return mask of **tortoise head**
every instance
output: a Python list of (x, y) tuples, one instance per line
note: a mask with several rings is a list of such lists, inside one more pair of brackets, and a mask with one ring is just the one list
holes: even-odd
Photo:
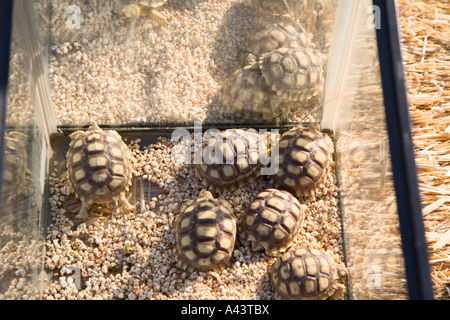
[(214, 198), (211, 192), (207, 190), (202, 190), (201, 192), (200, 190), (199, 198), (213, 199)]
[(340, 280), (346, 280), (344, 279), (348, 276), (348, 272), (346, 268), (341, 264), (337, 264), (337, 278)]
[(101, 130), (101, 129), (95, 121), (93, 121), (91, 126), (89, 127), (87, 131), (90, 131)]
[(120, 18), (122, 22), (127, 23), (132, 22), (137, 20), (141, 13), (140, 10), (141, 12), (140, 6), (133, 4), (129, 4), (131, 5), (128, 5), (122, 9)]

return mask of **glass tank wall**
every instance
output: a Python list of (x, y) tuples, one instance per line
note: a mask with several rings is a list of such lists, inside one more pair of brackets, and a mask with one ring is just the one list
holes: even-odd
[(330, 54), (334, 57), (342, 57), (329, 64), (325, 95), (326, 102), (322, 126), (333, 130), (336, 143), (337, 168), (340, 191), (347, 266), (351, 274), (350, 291), (354, 299), (395, 299), (407, 297), (407, 290), (395, 193), (391, 164), (386, 120), (375, 30), (377, 10), (372, 7), (371, 1), (361, 1), (352, 6), (350, 2), (343, 2), (336, 24), (336, 30), (348, 30), (347, 33), (336, 34)]
[[(297, 1), (206, 0), (132, 1), (116, 0), (34, 1), (16, 0), (14, 8), (13, 35), (10, 69), (8, 112), (0, 243), (2, 266), (0, 277), (0, 298), (9, 299), (275, 299), (275, 293), (267, 272), (278, 258), (261, 251), (255, 252), (249, 242), (238, 233), (233, 253), (226, 269), (219, 271), (187, 271), (178, 267), (174, 247), (176, 217), (188, 201), (196, 199), (207, 186), (197, 176), (189, 159), (206, 129), (255, 128), (281, 134), (298, 125), (305, 127), (317, 122), (332, 151), (331, 167), (314, 196), (296, 196), (305, 206), (303, 224), (290, 247), (309, 247), (325, 251), (333, 260), (347, 267), (348, 277), (337, 281), (346, 286), (347, 299), (407, 299), (407, 292), (391, 167), (373, 17), (369, 1), (319, 0)], [(89, 205), (87, 220), (76, 220), (83, 203), (76, 197), (67, 173), (67, 153), (73, 132), (87, 129), (95, 121), (105, 130), (116, 129), (130, 150), (132, 178), (126, 197), (135, 210), (130, 213), (117, 201)], [(270, 175), (262, 175), (236, 189), (213, 194), (230, 203), (238, 220), (259, 193), (275, 186)], [(269, 52), (298, 49), (305, 76), (290, 76), (288, 62), (279, 78), (268, 72), (275, 61), (264, 60)], [(27, 187), (12, 187), (11, 176), (21, 177), (15, 182)]]
[(0, 280), (0, 299), (34, 299), (41, 296), (43, 285), (42, 280), (45, 249), (44, 241), (45, 219), (48, 215), (47, 206), (48, 161), (51, 155), (50, 140), (50, 133), (56, 130), (48, 82), (48, 68), (46, 62), (42, 57), (43, 52), (34, 29), (34, 16), (24, 2), (18, 1), (14, 6), (8, 86), (6, 125), (3, 159), (3, 175), (0, 214), (0, 259), (1, 263)]

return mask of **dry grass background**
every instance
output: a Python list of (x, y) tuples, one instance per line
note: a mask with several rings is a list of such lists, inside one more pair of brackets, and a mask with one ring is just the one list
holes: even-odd
[(427, 240), (429, 244), (430, 264), (434, 288), (435, 298), (450, 300), (450, 90), (450, 0), (437, 1), (425, 0), (398, 0), (399, 8), (399, 13), (403, 50), (403, 55), (411, 117), (413, 122), (413, 139), (416, 149), (416, 160), (422, 200), (423, 212)]

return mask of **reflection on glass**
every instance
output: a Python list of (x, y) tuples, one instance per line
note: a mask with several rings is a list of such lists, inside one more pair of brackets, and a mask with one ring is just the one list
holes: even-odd
[(340, 79), (341, 97), (335, 106), (335, 119), (328, 121), (334, 124), (336, 136), (336, 153), (338, 178), (340, 185), (346, 260), (350, 275), (349, 286), (351, 296), (356, 299), (407, 299), (407, 293), (395, 192), (392, 173), (381, 83), (380, 70), (378, 60), (375, 30), (366, 9), (370, 7), (370, 1), (362, 1), (356, 16), (353, 38), (349, 50), (348, 61), (340, 61), (347, 66)]
[(47, 164), (47, 145), (48, 137), (46, 131), (53, 117), (47, 117), (44, 122), (43, 109), (50, 109), (49, 105), (43, 106), (47, 94), (43, 85), (46, 75), (41, 72), (46, 69), (42, 64), (39, 48), (34, 33), (29, 31), (33, 25), (30, 13), (31, 7), (24, 1), (15, 1), (13, 11), (13, 24), (8, 85), (8, 98), (5, 141), (4, 162), (0, 214), (0, 299), (34, 299), (39, 298), (42, 292), (43, 258), (44, 251), (43, 240), (43, 213), (45, 206), (45, 191), (44, 187)]
[[(213, 2), (201, 0), (191, 1), (153, 1), (150, 7), (146, 1), (133, 2), (122, 0), (62, 1), (40, 0), (36, 5), (37, 12), (42, 21), (40, 31), (48, 46), (50, 78), (58, 125), (86, 125), (95, 121), (100, 124), (150, 123), (156, 125), (179, 124), (192, 124), (195, 120), (216, 123), (235, 121), (272, 123), (276, 120), (300, 121), (310, 111), (320, 104), (323, 83), (318, 85), (314, 96), (293, 101), (284, 101), (281, 106), (271, 104), (270, 99), (278, 92), (265, 83), (258, 63), (262, 50), (254, 51), (255, 46), (275, 50), (271, 38), (281, 46), (308, 46), (322, 70), (326, 63), (338, 0), (316, 1), (293, 1), (286, 15), (277, 15), (270, 11), (264, 11), (264, 1), (231, 1)], [(223, 91), (233, 74), (251, 65), (249, 54), (255, 55), (255, 67), (262, 86), (249, 82), (238, 96)], [(261, 116), (261, 112), (248, 105), (253, 100), (259, 101), (260, 107), (274, 111), (262, 113), (271, 118)], [(307, 80), (305, 84), (291, 84), (292, 88), (312, 86), (313, 80)], [(309, 73), (313, 63), (309, 60), (303, 67), (305, 74)], [(261, 40), (257, 35), (262, 29), (271, 34)], [(247, 106), (234, 105), (243, 100)], [(255, 97), (255, 92), (260, 88), (260, 96)], [(301, 35), (301, 40), (293, 39)]]

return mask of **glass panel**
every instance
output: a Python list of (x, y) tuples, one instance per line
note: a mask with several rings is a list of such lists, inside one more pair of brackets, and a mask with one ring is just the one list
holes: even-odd
[(15, 1), (14, 5), (8, 90), (7, 129), (5, 140), (3, 184), (0, 220), (0, 259), (1, 263), (0, 278), (0, 299), (37, 299), (42, 293), (43, 260), (44, 248), (43, 244), (46, 206), (46, 183), (48, 172), (49, 130), (55, 130), (49, 96), (45, 61), (41, 58), (40, 51), (34, 29), (32, 8), (26, 6), (24, 1)]
[[(356, 299), (403, 299), (408, 297), (407, 292), (395, 192), (394, 188), (382, 91), (375, 30), (375, 24), (371, 1), (359, 1), (355, 7), (352, 1), (342, 1), (336, 24), (336, 30), (350, 30), (346, 33), (335, 34), (330, 56), (339, 60), (331, 62), (328, 69), (329, 77), (326, 86), (326, 100), (330, 102), (325, 106), (325, 116), (322, 125), (326, 128), (333, 129), (335, 133), (337, 170), (340, 190), (346, 260), (351, 277), (349, 283), (350, 294)], [(348, 19), (349, 14), (356, 19)]]

